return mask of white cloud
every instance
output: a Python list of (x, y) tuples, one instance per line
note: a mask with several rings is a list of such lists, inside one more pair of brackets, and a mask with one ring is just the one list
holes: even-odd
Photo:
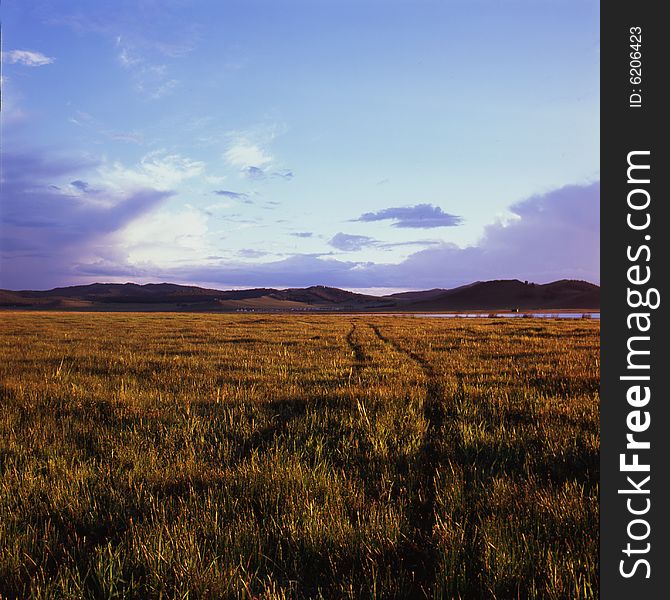
[(125, 250), (128, 263), (132, 265), (139, 265), (150, 263), (160, 268), (165, 268), (193, 261), (204, 262), (207, 256), (214, 253), (207, 240), (207, 217), (203, 212), (188, 206), (184, 209), (175, 213), (159, 210), (146, 215), (132, 222), (120, 234), (121, 244)]
[(203, 175), (203, 180), (207, 183), (214, 186), (223, 184), (226, 180), (227, 179), (225, 175), (221, 176), (215, 175), (205, 175), (204, 177)]
[[(153, 92), (150, 93), (151, 98), (158, 99), (163, 97), (169, 94), (178, 87), (179, 87), (180, 83), (177, 79), (171, 79), (162, 83), (155, 88)], [(138, 89), (143, 90), (140, 86)]]
[(248, 169), (252, 167), (261, 168), (268, 165), (273, 161), (273, 157), (258, 145), (244, 138), (239, 138), (232, 143), (224, 154), (224, 158), (228, 164), (241, 170)]
[(116, 40), (116, 45), (119, 49), (118, 54), (118, 60), (120, 65), (132, 75), (136, 91), (153, 99), (159, 99), (171, 93), (179, 86), (180, 82), (176, 79), (170, 78), (168, 68), (165, 64), (157, 64), (144, 56), (135, 46), (118, 36)]
[(68, 121), (78, 126), (82, 127), (86, 125), (90, 125), (94, 123), (95, 119), (88, 113), (83, 111), (77, 110), (74, 116), (68, 118)]
[(136, 56), (134, 56), (128, 48), (122, 47), (120, 52), (118, 56), (119, 61), (122, 66), (128, 68), (138, 65), (142, 62), (140, 58)]
[(37, 67), (51, 64), (56, 60), (37, 51), (25, 50), (13, 50), (6, 53), (6, 61), (12, 64), (21, 64), (30, 67)]
[(155, 151), (144, 156), (136, 168), (130, 169), (117, 162), (101, 168), (101, 175), (106, 185), (113, 188), (125, 190), (135, 188), (143, 188), (147, 187), (160, 190), (170, 190), (174, 188), (185, 180), (199, 176), (204, 172), (205, 163), (175, 154), (168, 154), (162, 151)]

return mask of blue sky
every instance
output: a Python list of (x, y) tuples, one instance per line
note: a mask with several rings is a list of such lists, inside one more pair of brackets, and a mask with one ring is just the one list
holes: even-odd
[(1, 287), (38, 289), (97, 281), (172, 281), (221, 287), (331, 285), (360, 289), (409, 289), (453, 286), (481, 279), (517, 277), (541, 282), (567, 277), (599, 281), (599, 5), (591, 1), (254, 0), (97, 2), (8, 0), (2, 3), (3, 178)]

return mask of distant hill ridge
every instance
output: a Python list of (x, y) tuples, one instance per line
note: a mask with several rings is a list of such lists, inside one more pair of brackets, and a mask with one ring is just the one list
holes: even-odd
[(57, 288), (46, 291), (22, 291), (0, 290), (0, 308), (24, 308), (66, 310), (132, 310), (239, 311), (357, 310), (366, 311), (433, 311), (437, 312), (479, 310), (566, 310), (571, 309), (596, 310), (600, 308), (600, 286), (577, 280), (561, 280), (546, 284), (537, 284), (515, 280), (481, 281), (451, 289), (435, 289), (397, 293), (384, 296), (373, 296), (321, 285), (287, 289), (259, 288), (240, 290), (220, 290), (168, 283), (147, 284), (123, 283), (101, 283)]
[(600, 309), (600, 287), (584, 281), (574, 280), (561, 280), (546, 284), (537, 284), (515, 280), (495, 280), (475, 283), (450, 290), (443, 290), (443, 294), (438, 294), (436, 289), (425, 293), (425, 297), (414, 297), (412, 302), (415, 309), (436, 310), (496, 310), (517, 308), (526, 310), (541, 309)]

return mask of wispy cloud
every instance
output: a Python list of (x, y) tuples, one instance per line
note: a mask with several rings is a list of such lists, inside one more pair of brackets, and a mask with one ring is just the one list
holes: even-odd
[(38, 67), (52, 64), (55, 60), (54, 58), (47, 56), (40, 52), (29, 50), (20, 50), (12, 50), (6, 53), (3, 53), (3, 59), (10, 64), (19, 64), (30, 67)]
[(101, 173), (108, 186), (126, 188), (131, 187), (150, 187), (161, 190), (172, 189), (185, 180), (202, 175), (205, 168), (205, 163), (176, 154), (169, 154), (164, 151), (158, 150), (147, 154), (142, 158), (137, 166), (133, 168), (129, 168), (117, 162), (101, 167)]
[(310, 238), (314, 236), (313, 232), (296, 232), (289, 234), (292, 236), (300, 238)]
[(120, 46), (120, 50), (118, 54), (118, 58), (119, 62), (123, 67), (128, 68), (141, 65), (144, 61), (137, 55), (133, 54), (129, 48), (121, 45), (121, 39), (120, 35), (117, 39), (117, 45)]
[(383, 242), (368, 236), (347, 234), (339, 232), (328, 241), (329, 245), (339, 250), (346, 251), (357, 251), (368, 248), (373, 248), (387, 250), (399, 247), (414, 246), (425, 247), (441, 245), (441, 242), (434, 240), (420, 240), (397, 242)]
[(120, 35), (116, 39), (116, 44), (118, 51), (117, 57), (120, 65), (131, 74), (136, 91), (153, 99), (159, 99), (175, 90), (181, 83), (170, 75), (167, 65), (148, 58), (136, 46), (132, 41), (127, 40)]
[(263, 251), (255, 249), (250, 249), (247, 248), (239, 250), (237, 254), (241, 257), (246, 258), (258, 258), (266, 256), (270, 253)]
[(151, 99), (158, 99), (169, 94), (180, 85), (179, 81), (170, 75), (169, 65), (193, 51), (201, 37), (201, 27), (187, 18), (178, 3), (139, 2), (130, 13), (115, 4), (97, 3), (88, 7), (86, 11), (69, 12), (63, 9), (50, 11), (45, 8), (45, 14), (52, 13), (46, 19), (50, 24), (64, 26), (74, 31), (100, 35), (114, 45), (118, 63), (131, 74), (136, 91)]
[(272, 178), (282, 179), (286, 181), (291, 181), (294, 177), (294, 173), (290, 170), (286, 170), (272, 171), (266, 167), (249, 166), (242, 169), (240, 172), (244, 177), (256, 181), (263, 181)]
[(117, 141), (125, 142), (139, 145), (143, 145), (145, 143), (145, 139), (143, 134), (139, 132), (135, 131), (102, 131), (101, 133), (110, 139)]
[(266, 179), (266, 173), (262, 168), (254, 166), (249, 166), (241, 170), (241, 173), (246, 177), (253, 180), (260, 181)]
[(444, 212), (440, 207), (429, 204), (416, 204), (418, 205), (407, 207), (395, 207), (383, 209), (379, 211), (365, 213), (358, 218), (353, 220), (360, 222), (372, 222), (386, 220), (394, 220), (393, 226), (400, 228), (426, 228), (447, 227), (460, 225), (463, 222), (461, 217)]
[(368, 236), (347, 234), (339, 232), (328, 241), (329, 245), (337, 249), (345, 251), (357, 251), (376, 244), (376, 240)]
[(96, 120), (90, 114), (84, 111), (77, 110), (74, 115), (67, 120), (72, 123), (80, 127), (83, 127), (87, 125), (94, 124)]
[(143, 134), (137, 130), (125, 131), (112, 130), (108, 129), (102, 121), (89, 113), (81, 110), (77, 110), (67, 120), (78, 127), (87, 129), (92, 133), (99, 135), (112, 140), (142, 145), (146, 142)]
[(264, 149), (257, 144), (243, 138), (239, 138), (232, 143), (224, 153), (224, 160), (231, 166), (239, 169), (242, 171), (254, 169), (259, 170), (273, 161), (273, 157)]
[(294, 178), (294, 171), (277, 164), (277, 159), (270, 150), (270, 145), (277, 135), (284, 130), (279, 124), (254, 127), (248, 130), (231, 132), (228, 135), (229, 143), (223, 155), (223, 159), (228, 166), (237, 169), (242, 177), (257, 181), (261, 181), (271, 178), (290, 180)]
[(230, 199), (242, 201), (246, 203), (253, 203), (250, 199), (248, 194), (243, 192), (236, 192), (228, 190), (214, 190), (213, 193), (217, 195), (225, 197)]
[(79, 179), (70, 182), (70, 185), (75, 188), (79, 192), (85, 194), (92, 194), (92, 195), (100, 193), (100, 190), (91, 187), (88, 182)]
[(379, 242), (377, 245), (378, 248), (385, 249), (391, 249), (399, 247), (420, 246), (428, 247), (433, 246), (439, 246), (444, 243), (436, 240), (414, 240), (416, 241), (392, 242)]
[(158, 99), (169, 94), (181, 85), (178, 79), (169, 79), (160, 83), (151, 90), (148, 94), (154, 99)]
[(273, 177), (280, 178), (286, 180), (290, 180), (294, 178), (294, 174), (292, 170), (287, 169), (283, 169), (283, 170), (276, 171), (271, 173), (272, 178)]

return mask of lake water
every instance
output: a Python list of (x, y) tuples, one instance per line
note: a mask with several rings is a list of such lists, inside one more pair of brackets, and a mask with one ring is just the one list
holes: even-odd
[(429, 313), (421, 314), (415, 313), (411, 316), (430, 318), (526, 318), (565, 319), (576, 319), (587, 318), (600, 319), (600, 312), (586, 313), (577, 312), (573, 313), (562, 312), (556, 313), (525, 313), (521, 312), (517, 313), (497, 312), (494, 313), (443, 313), (439, 314), (433, 313)]

